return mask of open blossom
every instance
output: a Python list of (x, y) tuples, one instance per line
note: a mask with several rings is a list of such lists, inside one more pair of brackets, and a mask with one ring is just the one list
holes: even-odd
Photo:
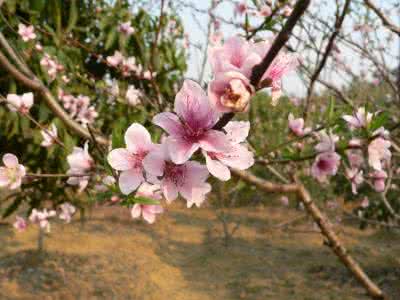
[(243, 1), (241, 2), (236, 4), (235, 7), (235, 12), (234, 10), (235, 15), (244, 15), (242, 14), (246, 13), (247, 9), (248, 9), (245, 1)]
[(119, 32), (120, 32), (128, 36), (132, 35), (135, 31), (133, 27), (131, 26), (131, 22), (129, 21), (127, 22), (121, 23), (118, 28)]
[[(80, 175), (84, 175), (88, 173), (92, 169), (94, 165), (94, 160), (90, 155), (88, 151), (88, 143), (85, 143), (84, 148), (74, 147), (73, 152), (67, 156), (67, 161), (69, 165), (69, 169), (66, 174)], [(79, 185), (79, 192), (83, 191), (89, 183), (89, 176), (77, 176), (75, 177), (70, 177), (67, 182), (68, 184), (73, 185)]]
[(239, 72), (233, 71), (222, 73), (217, 73), (215, 78), (209, 85), (208, 90), (208, 94), (210, 98), (211, 103), (213, 103), (218, 111), (223, 112), (242, 112), (247, 110), (253, 92), (249, 80), (244, 75)]
[[(156, 76), (157, 74), (156, 72), (152, 72), (149, 70), (145, 70), (147, 71), (143, 72), (142, 77), (147, 80), (150, 80)], [(139, 69), (140, 71), (140, 68)]]
[(329, 135), (326, 131), (322, 131), (316, 135), (319, 137), (319, 142), (315, 147), (315, 149), (319, 152), (331, 152), (335, 151), (335, 145), (339, 138), (337, 135), (333, 134), (330, 131)]
[(391, 146), (391, 142), (380, 137), (376, 138), (369, 144), (368, 149), (368, 162), (370, 166), (376, 170), (381, 171), (385, 162), (389, 162), (391, 158), (391, 152), (389, 149)]
[(376, 192), (383, 192), (385, 189), (385, 181), (387, 177), (388, 177), (386, 172), (382, 170), (378, 171), (375, 171), (370, 174), (370, 176), (373, 181), (373, 186)]
[(351, 169), (346, 169), (345, 172), (346, 177), (350, 180), (352, 188), (352, 192), (353, 194), (357, 194), (357, 189), (359, 185), (363, 183), (364, 180), (363, 175), (363, 171), (358, 169), (353, 168)]
[(112, 150), (108, 155), (108, 161), (111, 167), (116, 170), (121, 171), (119, 178), (119, 186), (122, 193), (127, 195), (137, 189), (141, 183), (145, 181), (143, 174), (143, 168), (142, 161), (150, 151), (154, 149), (155, 145), (152, 143), (150, 134), (143, 126), (137, 123), (133, 123), (128, 129), (125, 134), (125, 138), (126, 148), (120, 148)]
[(353, 114), (355, 115), (344, 115), (343, 118), (348, 124), (350, 128), (350, 129), (366, 127), (371, 121), (373, 116), (373, 114), (366, 111), (365, 107), (361, 107)]
[(349, 162), (351, 168), (353, 169), (357, 169), (361, 168), (362, 164), (364, 163), (364, 159), (363, 155), (362, 150), (358, 149), (351, 149), (346, 151), (346, 155)]
[[(142, 216), (144, 220), (150, 224), (155, 223), (156, 215), (162, 213), (163, 209), (161, 205), (148, 205), (136, 203), (131, 210), (131, 214), (132, 218), (138, 218)], [(137, 189), (136, 196), (148, 198), (156, 200), (161, 200), (161, 195), (159, 190), (159, 186), (146, 183), (144, 183)]]
[(34, 27), (32, 25), (28, 26), (25, 25), (21, 23), (18, 26), (18, 33), (21, 37), (24, 42), (29, 42), (27, 41), (36, 39), (36, 35), (34, 31)]
[(40, 61), (40, 65), (47, 70), (48, 75), (51, 80), (54, 80), (56, 77), (58, 72), (60, 72), (64, 70), (64, 67), (52, 58), (46, 52)]
[(2, 160), (4, 164), (4, 167), (0, 167), (0, 187), (11, 189), (11, 190), (16, 189), (21, 186), (22, 178), (26, 175), (26, 171), (23, 165), (19, 164), (18, 159), (15, 155), (8, 153), (3, 156)]
[(52, 217), (56, 216), (56, 211), (52, 210), (48, 211), (47, 209), (43, 209), (42, 211), (36, 210), (38, 209), (33, 209), (30, 216), (29, 215), (29, 220), (33, 223), (38, 224), (40, 228), (46, 230), (46, 232), (50, 232), (50, 223), (48, 219)]
[(124, 58), (124, 56), (119, 51), (115, 51), (113, 55), (106, 58), (107, 63), (111, 66), (113, 67), (117, 67), (120, 63), (121, 64)]
[(259, 13), (260, 16), (263, 17), (267, 17), (271, 15), (272, 11), (270, 6), (268, 5), (263, 5), (260, 10)]
[(23, 114), (28, 113), (34, 102), (34, 97), (33, 93), (29, 92), (31, 93), (25, 93), (20, 96), (15, 94), (8, 94), (6, 99), (8, 104), (8, 108), (12, 111), (18, 111)]
[(207, 168), (212, 175), (223, 181), (228, 181), (231, 177), (229, 167), (241, 170), (249, 169), (254, 163), (253, 153), (247, 149), (246, 145), (244, 144), (250, 129), (250, 123), (243, 121), (230, 121), (224, 128), (230, 143), (230, 149), (223, 152), (208, 152), (203, 150), (203, 154), (206, 159), (206, 164)]
[[(121, 67), (122, 75), (126, 77), (130, 76), (132, 73), (135, 74), (139, 74), (141, 73), (143, 69), (141, 65), (137, 63), (135, 57), (131, 56), (133, 57), (124, 58), (122, 61)], [(150, 74), (149, 74), (150, 76), (152, 75)]]
[(142, 95), (141, 91), (137, 89), (132, 85), (129, 85), (127, 90), (126, 93), (126, 97), (128, 104), (132, 106), (136, 106), (140, 104), (140, 98)]
[(68, 203), (64, 203), (60, 206), (61, 210), (61, 213), (59, 214), (59, 218), (67, 223), (70, 223), (72, 216), (76, 211), (76, 209), (72, 204)]
[(211, 191), (211, 186), (206, 181), (209, 174), (206, 167), (195, 161), (188, 161), (179, 165), (175, 164), (172, 160), (171, 153), (168, 149), (167, 145), (165, 143), (156, 147), (156, 149), (149, 153), (147, 157), (143, 161), (144, 168), (148, 174), (158, 178), (161, 190), (168, 203), (170, 203), (178, 197), (178, 193), (187, 200), (187, 207), (190, 207), (194, 204), (199, 207), (205, 200), (205, 195)]
[(16, 230), (20, 232), (25, 231), (27, 227), (27, 223), (25, 219), (19, 216), (16, 216), (16, 220), (13, 225), (13, 226)]
[(304, 119), (302, 118), (297, 118), (296, 120), (291, 112), (288, 117), (288, 121), (289, 121), (288, 125), (290, 129), (295, 135), (300, 137), (311, 132), (311, 128), (304, 128)]
[(185, 163), (199, 148), (211, 152), (222, 152), (228, 150), (230, 143), (223, 132), (212, 129), (219, 119), (219, 115), (212, 107), (205, 93), (199, 85), (193, 81), (189, 80), (185, 80), (182, 89), (176, 94), (174, 110), (176, 114), (168, 112), (164, 112), (156, 115), (153, 119), (153, 123), (164, 129), (169, 135), (166, 141), (166, 144), (170, 153), (172, 161), (177, 164)]
[(312, 176), (318, 180), (320, 182), (326, 182), (328, 176), (332, 176), (336, 174), (338, 170), (338, 168), (340, 164), (340, 157), (337, 153), (333, 152), (324, 152), (319, 154), (318, 154), (312, 166), (311, 171)]
[(390, 135), (390, 132), (387, 130), (382, 126), (380, 127), (372, 133), (372, 136), (379, 136), (385, 139), (388, 139)]
[(52, 123), (50, 128), (45, 130), (41, 130), (41, 134), (43, 138), (43, 140), (41, 144), (41, 146), (45, 147), (49, 147), (53, 145), (54, 144), (57, 137), (58, 132), (57, 131), (57, 127), (53, 124)]
[[(265, 41), (254, 43), (246, 40), (240, 37), (230, 37), (222, 46), (215, 45), (208, 50), (211, 65), (215, 76), (215, 80), (222, 81), (221, 76), (225, 83), (231, 81), (224, 78), (228, 76), (219, 75), (219, 73), (238, 72), (248, 79), (247, 81), (241, 78), (240, 91), (239, 95), (244, 95), (245, 87), (247, 91), (254, 92), (253, 88), (249, 87), (249, 83), (252, 70), (254, 66), (260, 63), (270, 48), (271, 44), (269, 41)], [(277, 56), (263, 75), (261, 79), (263, 87), (270, 87), (272, 94), (272, 104), (275, 105), (281, 94), (281, 80), (284, 75), (296, 68), (299, 62), (297, 56), (283, 52), (277, 55)], [(226, 110), (231, 109), (227, 106)]]
[(283, 9), (282, 14), (284, 15), (282, 16), (288, 17), (290, 16), (293, 10), (289, 5), (286, 5)]

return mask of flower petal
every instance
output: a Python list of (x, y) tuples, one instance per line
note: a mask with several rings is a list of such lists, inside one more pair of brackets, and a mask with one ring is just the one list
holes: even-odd
[(119, 179), (119, 187), (122, 193), (126, 195), (128, 195), (138, 188), (140, 184), (144, 181), (143, 175), (141, 170), (135, 169), (125, 171), (121, 172)]
[(166, 198), (167, 203), (170, 203), (178, 197), (178, 189), (176, 185), (171, 181), (167, 179), (164, 179), (161, 184), (161, 189), (165, 198)]
[(200, 145), (197, 143), (193, 143), (189, 141), (184, 140), (183, 138), (179, 137), (170, 136), (166, 141), (169, 153), (170, 156), (172, 161), (177, 164), (181, 164), (184, 163), (189, 160), (192, 155), (199, 149)]
[(227, 181), (231, 178), (231, 174), (229, 168), (219, 161), (212, 159), (204, 150), (204, 155), (206, 159), (206, 164), (209, 171), (212, 175), (223, 181)]
[(223, 132), (215, 130), (208, 130), (202, 137), (199, 142), (200, 143), (200, 147), (206, 151), (211, 152), (221, 152), (228, 151), (230, 147), (230, 145), (229, 141), (227, 137)]
[(18, 159), (15, 155), (8, 153), (3, 156), (3, 161), (4, 165), (8, 168), (15, 168), (18, 164)]
[(139, 218), (142, 212), (142, 209), (140, 204), (136, 203), (137, 204), (134, 204), (131, 210), (131, 217), (135, 219), (135, 218)]
[(169, 112), (164, 112), (156, 115), (153, 119), (153, 123), (158, 126), (165, 130), (168, 134), (173, 135), (179, 135), (183, 134), (183, 127), (177, 115), (174, 114)]
[(151, 150), (152, 146), (153, 146), (150, 135), (146, 128), (141, 125), (142, 124), (137, 123), (133, 123), (127, 130), (125, 134), (125, 142), (127, 146), (127, 149), (132, 153), (136, 153)]
[(134, 166), (134, 161), (133, 156), (127, 149), (123, 148), (119, 148), (113, 150), (109, 153), (107, 158), (108, 162), (113, 169), (121, 171), (125, 171), (133, 168)]

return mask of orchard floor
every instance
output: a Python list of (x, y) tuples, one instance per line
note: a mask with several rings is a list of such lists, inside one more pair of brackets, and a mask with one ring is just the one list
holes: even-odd
[[(51, 233), (45, 240), (46, 253), (39, 255), (35, 252), (36, 240), (36, 229), (32, 227), (24, 233), (15, 233), (10, 226), (0, 226), (0, 299), (152, 299), (159, 300), (256, 299), (341, 299), (368, 299), (360, 285), (354, 280), (327, 247), (323, 245), (323, 240), (306, 219), (295, 222), (287, 228), (277, 225), (301, 215), (301, 211), (268, 207), (232, 209), (227, 212), (231, 221), (230, 230), (239, 222), (239, 227), (226, 247), (221, 223), (216, 217), (215, 211), (209, 208), (191, 209), (173, 206), (152, 225), (132, 221), (127, 210), (123, 208), (98, 208), (82, 227), (78, 220), (68, 225), (54, 224)], [(400, 299), (400, 234), (372, 229), (361, 231), (355, 226), (346, 225), (337, 228), (345, 244), (373, 279), (390, 295), (390, 299)]]

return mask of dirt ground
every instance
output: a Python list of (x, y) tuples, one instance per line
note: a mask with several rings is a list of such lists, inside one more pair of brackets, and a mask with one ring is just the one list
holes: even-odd
[[(170, 208), (153, 225), (132, 221), (126, 208), (100, 208), (81, 226), (79, 219), (68, 225), (53, 222), (52, 230), (45, 240), (45, 253), (38, 255), (36, 251), (37, 230), (33, 226), (25, 232), (17, 233), (9, 226), (0, 226), (0, 299), (169, 299), (179, 300), (236, 299), (368, 299), (364, 291), (324, 244), (321, 237), (305, 218), (287, 228), (279, 225), (303, 213), (292, 209), (266, 207), (233, 209), (226, 212), (229, 221), (229, 230), (237, 229), (232, 238), (225, 241), (222, 223), (216, 218), (216, 211), (209, 208), (191, 209), (175, 206)], [(393, 232), (370, 229), (362, 231), (355, 226), (346, 225), (337, 228), (345, 244), (371, 277), (390, 295), (390, 299), (400, 299), (400, 235)]]

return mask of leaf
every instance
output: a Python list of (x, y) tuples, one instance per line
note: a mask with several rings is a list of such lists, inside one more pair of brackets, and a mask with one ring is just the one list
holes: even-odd
[(157, 200), (148, 198), (140, 196), (135, 196), (133, 199), (134, 203), (142, 204), (147, 205), (158, 205), (161, 203)]
[(383, 112), (378, 115), (379, 116), (374, 117), (369, 126), (369, 130), (372, 132), (385, 125), (389, 119), (389, 116), (387, 112)]
[(41, 12), (44, 9), (46, 2), (45, 0), (30, 0), (30, 9), (37, 12)]
[(114, 28), (108, 33), (107, 38), (105, 45), (105, 50), (108, 50), (113, 46), (117, 39), (117, 30)]

